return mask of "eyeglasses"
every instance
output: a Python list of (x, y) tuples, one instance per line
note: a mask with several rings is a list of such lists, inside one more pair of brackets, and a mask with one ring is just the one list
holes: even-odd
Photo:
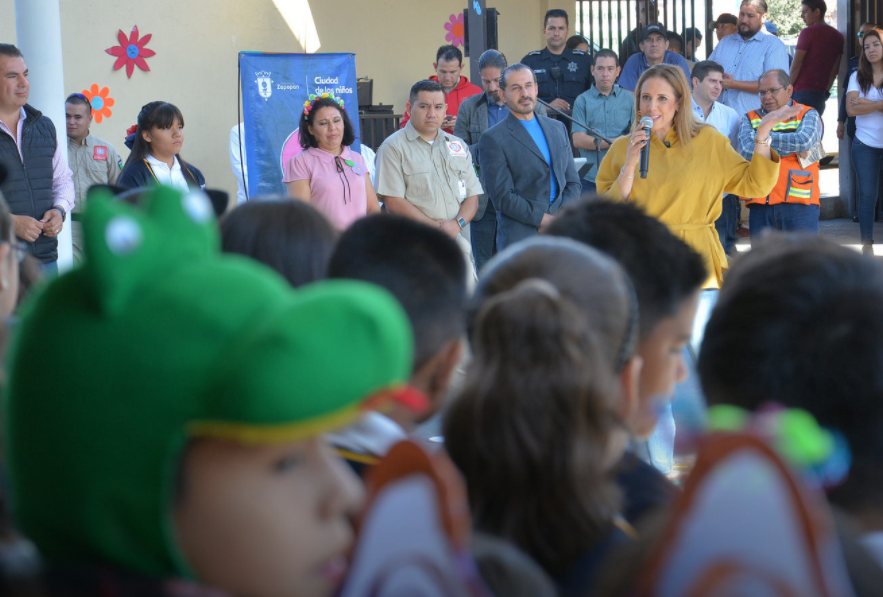
[(69, 95), (67, 99), (78, 98), (88, 103), (89, 103), (89, 99), (83, 94), (79, 93), (73, 93)]
[(763, 90), (759, 90), (759, 96), (762, 98), (767, 95), (769, 95), (773, 96), (780, 91), (784, 89), (784, 87), (776, 87), (778, 88), (774, 88)]

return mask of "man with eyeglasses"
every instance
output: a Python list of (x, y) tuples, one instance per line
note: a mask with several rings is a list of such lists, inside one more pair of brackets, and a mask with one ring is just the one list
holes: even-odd
[(89, 188), (94, 185), (116, 184), (123, 166), (121, 159), (113, 145), (91, 134), (90, 129), (93, 120), (91, 104), (87, 97), (79, 93), (69, 95), (65, 103), (66, 122), (68, 141), (68, 163), (73, 173), (76, 202), (71, 214), (71, 227), (74, 261), (78, 263), (82, 260), (83, 254), (82, 228), (80, 222), (81, 215), (85, 209), (86, 197)]
[[(762, 107), (747, 113), (742, 120), (739, 133), (740, 153), (747, 159), (751, 159), (756, 144), (769, 145), (780, 157), (779, 178), (773, 190), (765, 197), (745, 198), (750, 212), (749, 223), (751, 238), (758, 237), (764, 228), (771, 228), (788, 232), (818, 233), (820, 206), (819, 167), (818, 160), (804, 166), (800, 159), (807, 159), (812, 149), (821, 141), (821, 120), (817, 110), (792, 100), (793, 88), (789, 75), (783, 70), (777, 69), (765, 72), (758, 80), (759, 94)], [(766, 138), (758, 138), (756, 130), (765, 114), (789, 105), (792, 109), (792, 117), (777, 125)]]
[(67, 216), (74, 206), (75, 192), (71, 172), (64, 160), (63, 150), (58, 141), (55, 125), (40, 112), (28, 104), (29, 91), (28, 70), (20, 50), (12, 44), (0, 44), (0, 159), (10, 172), (0, 188), (10, 207), (16, 236), (29, 244), (29, 252), (42, 262), (43, 273), (52, 274), (57, 273), (57, 236), (61, 231)]

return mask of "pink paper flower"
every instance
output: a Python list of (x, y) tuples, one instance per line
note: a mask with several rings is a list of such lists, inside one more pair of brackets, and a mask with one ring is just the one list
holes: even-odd
[(114, 65), (114, 70), (118, 70), (125, 65), (127, 75), (130, 79), (136, 65), (143, 71), (150, 71), (149, 67), (144, 59), (155, 55), (155, 52), (145, 47), (152, 37), (152, 34), (148, 34), (139, 39), (139, 34), (137, 26), (134, 26), (129, 38), (119, 29), (118, 36), (119, 45), (106, 49), (107, 53), (118, 57)]
[(448, 32), (445, 37), (445, 40), (451, 43), (456, 47), (463, 46), (465, 29), (463, 21), (463, 14), (461, 13), (456, 15), (452, 14), (449, 18), (449, 22), (445, 23), (444, 28)]

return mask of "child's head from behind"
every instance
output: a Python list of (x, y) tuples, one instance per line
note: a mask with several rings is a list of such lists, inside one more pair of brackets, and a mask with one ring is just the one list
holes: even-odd
[(226, 214), (220, 222), (222, 248), (224, 252), (241, 254), (265, 264), (282, 274), (294, 288), (326, 278), (327, 266), (338, 236), (332, 225), (321, 213), (308, 203), (280, 197), (249, 201)]
[(600, 342), (608, 364), (618, 373), (631, 366), (638, 330), (638, 315), (634, 292), (626, 274), (616, 262), (592, 248), (568, 239), (544, 237), (540, 236), (521, 242), (501, 253), (488, 263), (476, 288), (467, 310), (467, 326), (471, 341), (473, 337), (475, 316), (489, 298), (512, 289), (525, 280), (535, 278), (547, 281), (587, 317)]
[[(143, 212), (108, 197), (91, 198), (83, 221), (86, 257), (83, 266), (52, 281), (29, 306), (11, 354), (3, 415), (6, 465), (16, 520), (48, 561), (110, 567), (156, 579), (188, 577), (230, 593), (264, 597), (331, 594), (341, 570), (341, 559), (352, 538), (347, 519), (361, 499), (357, 480), (327, 453), (319, 434), (356, 419), (366, 398), (407, 380), (411, 356), (411, 330), (401, 306), (385, 291), (357, 281), (318, 283), (295, 293), (280, 276), (241, 257), (217, 255), (218, 233), (210, 205), (202, 195), (161, 188), (150, 192)], [(85, 347), (69, 354), (70, 372), (61, 378), (35, 378), (33, 370), (46, 356), (40, 339), (50, 332), (58, 342)]]
[(411, 384), (430, 398), (433, 408), (422, 416), (426, 418), (442, 407), (449, 381), (461, 354), (467, 290), (465, 261), (456, 241), (440, 231), (400, 216), (390, 215), (376, 215), (361, 219), (350, 226), (341, 236), (330, 260), (328, 274), (331, 279), (355, 279), (378, 285), (396, 297), (408, 315), (414, 331), (415, 351)]
[[(599, 341), (587, 314), (547, 280), (528, 277), (506, 290), (485, 297), (472, 323), (471, 340), (474, 356), (461, 391), (446, 413), (443, 429), (448, 452), (465, 477), (476, 528), (512, 541), (552, 574), (561, 574), (608, 531), (609, 516), (618, 510), (618, 493), (608, 471), (619, 459), (626, 444), (620, 417), (620, 388), (606, 347)], [(495, 269), (489, 268), (484, 278), (493, 277)]]
[(699, 358), (699, 375), (709, 404), (733, 404), (751, 410), (769, 402), (809, 411), (821, 425), (841, 431), (851, 446), (853, 462), (847, 481), (829, 494), (833, 502), (860, 516), (867, 510), (879, 511), (883, 498), (883, 482), (879, 473), (883, 460), (883, 308), (883, 271), (878, 264), (848, 249), (816, 238), (797, 240), (771, 236), (738, 261), (731, 270), (707, 326)]
[(639, 388), (639, 405), (628, 422), (634, 437), (645, 438), (655, 429), (659, 407), (671, 397), (676, 383), (686, 378), (687, 373), (682, 351), (690, 340), (701, 287), (708, 274), (700, 256), (659, 222), (631, 204), (589, 199), (569, 207), (549, 226), (548, 235), (570, 238), (591, 246), (615, 259), (625, 270), (634, 286), (640, 312), (638, 354), (643, 360)]

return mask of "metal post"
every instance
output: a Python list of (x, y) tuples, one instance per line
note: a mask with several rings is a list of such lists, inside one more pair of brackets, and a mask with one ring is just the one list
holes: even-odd
[[(855, 180), (851, 157), (851, 139), (845, 134), (844, 139), (839, 141), (838, 163), (839, 193), (841, 202), (850, 216), (857, 214), (857, 206), (853, 200), (854, 194)], [(848, 82), (845, 77), (849, 58), (852, 54), (850, 45), (855, 44), (855, 38), (850, 36), (850, 31), (858, 31), (861, 22), (854, 24), (854, 27), (850, 27), (850, 22), (855, 14), (852, 0), (838, 0), (836, 4), (837, 12), (837, 19), (836, 28), (843, 34), (847, 44), (844, 50), (843, 59), (840, 65), (838, 91), (838, 110), (841, 96), (845, 93)]]
[(481, 55), (487, 48), (487, 41), (486, 36), (487, 26), (486, 5), (485, 0), (474, 0), (469, 3), (468, 14), (470, 58), (470, 78), (473, 83), (480, 85), (479, 59)]
[[(64, 103), (65, 95), (61, 31), (58, 0), (15, 0), (15, 13), (17, 44), (23, 54), (29, 71), (30, 91), (28, 103), (40, 111), (53, 122), (63, 158), (67, 162), (67, 141)], [(70, 213), (58, 240), (58, 264), (60, 272), (72, 267), (72, 249), (70, 227)]]

